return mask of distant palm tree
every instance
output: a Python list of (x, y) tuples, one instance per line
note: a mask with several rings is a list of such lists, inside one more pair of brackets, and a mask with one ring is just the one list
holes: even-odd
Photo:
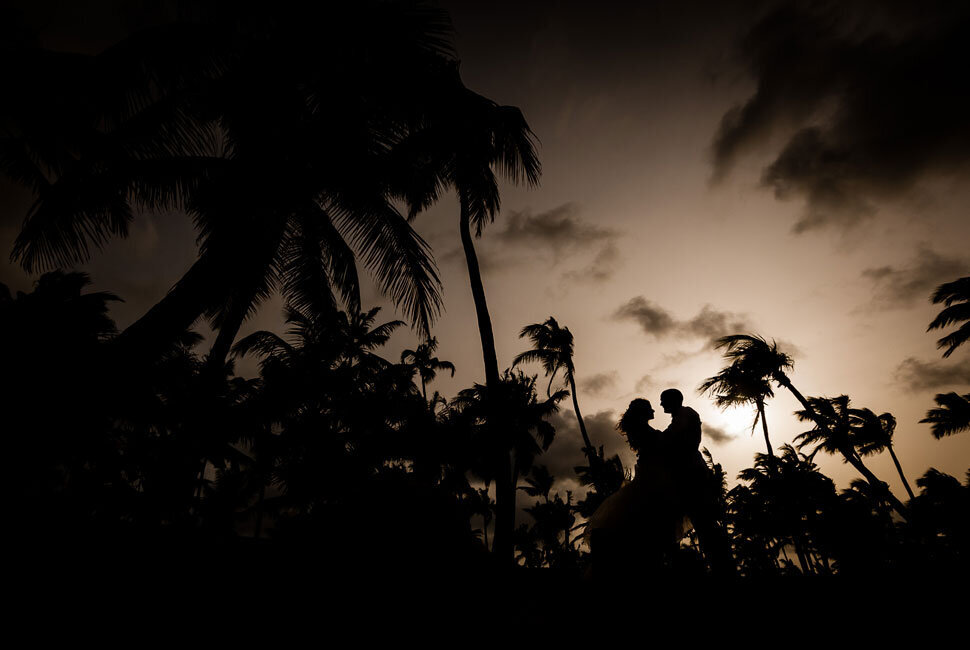
[(877, 416), (874, 412), (867, 408), (861, 409), (850, 409), (849, 416), (856, 447), (860, 455), (864, 456), (888, 450), (903, 484), (910, 498), (914, 499), (914, 494), (904, 474), (900, 463), (895, 453), (892, 442), (897, 423), (895, 418), (892, 414), (887, 412)]
[(531, 497), (539, 497), (548, 502), (549, 500), (549, 493), (553, 487), (555, 479), (549, 472), (545, 465), (538, 464), (533, 467), (529, 476), (525, 479), (527, 486), (518, 487)]
[(522, 353), (514, 358), (513, 367), (522, 363), (539, 362), (549, 377), (547, 391), (549, 395), (557, 372), (562, 370), (570, 388), (573, 404), (584, 446), (583, 451), (586, 455), (592, 468), (598, 459), (588, 433), (579, 407), (575, 379), (575, 370), (573, 362), (573, 336), (567, 327), (561, 327), (553, 317), (549, 317), (544, 323), (527, 325), (520, 332), (520, 338), (528, 337), (533, 342), (533, 349)]
[(834, 398), (825, 398), (813, 397), (808, 400), (809, 408), (797, 411), (796, 416), (802, 421), (812, 421), (815, 425), (813, 429), (798, 435), (795, 439), (799, 450), (814, 444), (813, 454), (819, 450), (842, 456), (843, 461), (853, 466), (866, 480), (874, 491), (887, 499), (895, 511), (906, 520), (909, 516), (908, 510), (891, 491), (887, 485), (876, 477), (863, 463), (856, 447), (855, 432), (852, 427), (851, 412), (848, 396), (844, 395)]
[(932, 424), (932, 434), (936, 439), (970, 430), (970, 393), (961, 396), (954, 392), (943, 394), (937, 394), (934, 399), (940, 408), (931, 409), (927, 413), (927, 417), (919, 422)]
[(955, 331), (937, 341), (937, 348), (946, 348), (942, 356), (948, 357), (961, 345), (970, 339), (970, 275), (939, 286), (932, 298), (933, 305), (943, 303), (945, 307), (930, 324), (927, 330), (940, 329), (961, 321), (966, 321)]
[(741, 471), (738, 475), (739, 480), (749, 483), (745, 497), (760, 500), (760, 506), (747, 516), (755, 516), (749, 523), (758, 534), (774, 538), (778, 541), (765, 545), (777, 552), (790, 542), (795, 550), (803, 573), (814, 573), (825, 563), (813, 558), (812, 539), (812, 527), (818, 519), (818, 513), (835, 494), (834, 485), (829, 479), (819, 472), (812, 455), (799, 454), (791, 445), (786, 444), (781, 447), (781, 457), (774, 457), (764, 454), (756, 454), (754, 465)]
[[(459, 392), (452, 402), (452, 409), (465, 418), (473, 432), (478, 459), (472, 470), (484, 480), (496, 482), (496, 526), (493, 549), (504, 559), (498, 546), (499, 540), (497, 527), (502, 513), (498, 496), (504, 492), (512, 492), (511, 521), (505, 524), (514, 529), (514, 499), (519, 476), (529, 472), (536, 457), (548, 448), (555, 436), (555, 428), (545, 419), (558, 409), (558, 402), (566, 397), (566, 391), (555, 392), (549, 399), (538, 401), (535, 389), (536, 377), (506, 370), (497, 388), (479, 384)], [(509, 472), (504, 474), (505, 460), (509, 459)]]
[(765, 399), (775, 396), (770, 383), (771, 376), (764, 375), (764, 369), (760, 367), (754, 368), (748, 366), (743, 359), (736, 359), (733, 363), (723, 369), (716, 375), (705, 380), (698, 389), (700, 393), (709, 392), (713, 397), (717, 406), (723, 409), (748, 404), (756, 406), (756, 414), (752, 424), (752, 434), (760, 419), (768, 454), (773, 457), (774, 453), (770, 441), (765, 414)]
[(437, 349), (438, 343), (436, 337), (430, 337), (423, 343), (419, 344), (415, 350), (405, 349), (401, 355), (401, 362), (417, 371), (420, 377), (422, 394), (426, 402), (428, 401), (426, 390), (426, 384), (434, 380), (438, 370), (449, 370), (453, 378), (455, 371), (455, 367), (450, 361), (441, 361), (436, 357), (432, 356)]

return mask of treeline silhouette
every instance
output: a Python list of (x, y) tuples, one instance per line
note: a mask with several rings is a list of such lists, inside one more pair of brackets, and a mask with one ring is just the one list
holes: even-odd
[[(513, 484), (535, 500), (513, 535), (516, 562), (523, 567), (563, 569), (579, 577), (590, 561), (581, 533), (585, 519), (628, 478), (619, 458), (587, 446), (588, 464), (574, 468), (586, 495), (560, 494), (542, 456), (557, 433), (547, 419), (570, 391), (536, 392), (537, 377), (507, 369), (496, 392), (477, 384), (448, 401), (426, 392), (437, 371), (454, 366), (433, 356), (433, 338), (392, 364), (379, 352), (401, 320), (377, 324), (378, 311), (287, 309), (285, 336), (260, 330), (236, 342), (232, 353), (259, 358), (258, 378), (234, 377), (233, 361), (215, 365), (195, 351), (201, 337), (187, 330), (151, 363), (131, 362), (107, 313), (114, 294), (84, 291), (90, 280), (82, 272), (43, 274), (32, 293), (12, 295), (0, 284), (0, 333), (10, 342), (3, 374), (4, 416), (12, 510), (18, 538), (34, 544), (196, 542), (309, 545), (327, 557), (389, 566), (419, 562), (441, 566), (472, 566), (485, 561), (496, 504), (486, 488), (497, 480), (496, 464), (514, 452)], [(932, 468), (916, 481), (917, 492), (902, 502), (862, 464), (862, 457), (892, 449), (893, 416), (850, 407), (848, 396), (803, 399), (807, 407), (797, 415), (813, 427), (776, 451), (771, 446), (740, 474), (734, 488), (708, 450), (704, 452), (719, 494), (718, 517), (730, 534), (735, 558), (742, 576), (864, 574), (875, 572), (951, 571), (967, 564), (970, 484)], [(790, 359), (759, 337), (740, 335), (723, 339), (733, 363), (700, 388), (716, 391), (721, 405), (770, 395), (770, 380), (791, 387)], [(813, 461), (819, 451), (843, 456), (863, 475), (840, 493)], [(966, 396), (955, 406), (942, 394), (927, 418), (942, 432), (970, 429)], [(534, 349), (571, 367), (572, 335), (552, 320), (525, 328), (524, 335), (555, 324), (557, 339), (534, 338)], [(671, 570), (703, 575), (707, 567), (692, 534), (683, 540), (683, 556)], [(752, 384), (726, 380), (762, 374), (761, 394), (740, 394)], [(489, 419), (496, 412), (503, 419), (499, 436)], [(559, 341), (558, 357), (551, 357), (551, 341)], [(559, 368), (554, 361), (546, 367), (551, 377)], [(896, 458), (902, 484), (909, 485)], [(538, 358), (527, 351), (518, 361)]]
[[(576, 391), (572, 333), (552, 318), (521, 330), (533, 345), (512, 364), (540, 362), (549, 380), (542, 395), (535, 377), (514, 368), (500, 373), (474, 242), (499, 211), (498, 176), (535, 185), (541, 171), (532, 134), (519, 109), (497, 105), (462, 85), (446, 13), (422, 3), (400, 2), (306, 9), (196, 6), (178, 22), (132, 36), (93, 57), (8, 46), (5, 54), (17, 63), (0, 151), (3, 172), (36, 195), (12, 254), (28, 272), (46, 270), (30, 294), (0, 289), (0, 332), (8, 343), (1, 375), (8, 486), (16, 538), (28, 548), (62, 545), (120, 549), (160, 543), (187, 548), (284, 548), (323, 563), (373, 567), (521, 566), (581, 576), (590, 562), (582, 537), (584, 519), (628, 478), (619, 457), (607, 457), (584, 425)], [(891, 571), (947, 571), (968, 565), (970, 484), (932, 469), (910, 490), (892, 446), (893, 416), (850, 407), (849, 398), (803, 397), (791, 382), (792, 360), (763, 338), (742, 333), (720, 340), (729, 365), (701, 385), (720, 405), (753, 404), (768, 447), (730, 490), (720, 466), (706, 454), (741, 576), (862, 574)], [(140, 210), (180, 209), (193, 216), (199, 235), (199, 258), (161, 301), (120, 334), (109, 316), (111, 293), (85, 291), (87, 275), (59, 270), (84, 261), (113, 236), (124, 237)], [(454, 365), (437, 358), (432, 326), (441, 305), (437, 273), (430, 249), (408, 224), (448, 189), (458, 193), (460, 231), (476, 307), (486, 379), (448, 401), (427, 386)], [(542, 458), (556, 434), (547, 417), (571, 396), (587, 463), (574, 471), (586, 494), (560, 494)], [(378, 310), (361, 306), (357, 265), (364, 266), (425, 339), (393, 364), (380, 350), (401, 321), (378, 323)], [(811, 428), (775, 454), (763, 411), (775, 388), (789, 389), (804, 408), (797, 415)], [(970, 395), (947, 394), (927, 416), (938, 438), (970, 428)], [(237, 341), (241, 325), (275, 291), (285, 297), (287, 333), (258, 332)], [(931, 328), (968, 321), (968, 277), (941, 287), (933, 300), (946, 306)], [(909, 494), (904, 502), (865, 466), (863, 456), (890, 451)], [(813, 461), (817, 451), (839, 455), (863, 477), (840, 493)], [(690, 536), (671, 572), (704, 576), (707, 564)], [(257, 357), (259, 377), (236, 377), (233, 356)], [(940, 341), (948, 356), (969, 336), (966, 324)], [(192, 326), (207, 318), (216, 336), (206, 352)], [(535, 499), (525, 522), (515, 520), (518, 491)], [(569, 389), (554, 390), (560, 372)]]

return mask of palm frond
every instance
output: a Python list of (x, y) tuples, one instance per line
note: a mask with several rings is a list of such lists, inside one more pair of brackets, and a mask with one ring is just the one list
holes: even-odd
[(375, 275), (382, 290), (396, 305), (404, 310), (414, 327), (427, 335), (441, 310), (440, 282), (429, 245), (411, 227), (405, 218), (389, 205), (382, 204), (351, 212), (342, 208), (332, 209), (338, 230), (346, 234), (359, 250), (365, 264)]
[(965, 431), (970, 430), (970, 394), (960, 395), (954, 392), (944, 394), (937, 394), (934, 399), (940, 408), (931, 409), (920, 423), (930, 423), (933, 436), (937, 439)]

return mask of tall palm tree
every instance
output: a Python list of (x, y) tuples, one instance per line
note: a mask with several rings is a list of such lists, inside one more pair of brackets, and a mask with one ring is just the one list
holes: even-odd
[(932, 434), (936, 439), (970, 430), (970, 393), (961, 396), (954, 392), (943, 394), (937, 394), (934, 399), (940, 408), (931, 409), (927, 413), (927, 417), (919, 422), (932, 424)]
[(878, 415), (866, 407), (862, 409), (850, 409), (849, 414), (853, 437), (859, 454), (865, 456), (888, 450), (910, 499), (915, 496), (905, 476), (893, 446), (893, 437), (897, 424), (895, 417), (889, 412)]
[(752, 424), (752, 434), (760, 419), (762, 427), (768, 455), (774, 458), (774, 453), (770, 441), (765, 414), (765, 399), (775, 396), (769, 380), (770, 376), (765, 375), (762, 368), (751, 368), (743, 360), (737, 359), (732, 363), (724, 368), (716, 375), (705, 380), (697, 390), (702, 393), (709, 392), (714, 398), (715, 404), (722, 409), (750, 404), (756, 406), (756, 414)]
[(933, 304), (944, 304), (944, 308), (929, 325), (927, 330), (940, 329), (964, 320), (964, 323), (957, 330), (938, 340), (937, 347), (941, 349), (946, 348), (942, 356), (948, 357), (961, 345), (970, 340), (970, 275), (939, 286), (932, 297)]
[(544, 323), (526, 325), (520, 332), (519, 338), (528, 337), (532, 342), (534, 348), (516, 356), (513, 362), (513, 367), (521, 363), (539, 362), (549, 377), (547, 391), (549, 395), (557, 372), (562, 370), (570, 388), (574, 409), (584, 444), (583, 451), (590, 463), (590, 467), (594, 466), (598, 458), (595, 453), (595, 449), (590, 439), (579, 407), (575, 379), (575, 370), (573, 362), (573, 336), (567, 327), (561, 327), (553, 317), (549, 317)]
[[(301, 305), (336, 291), (351, 309), (359, 304), (356, 259), (372, 271), (382, 289), (425, 332), (440, 308), (439, 283), (429, 249), (393, 206), (391, 150), (410, 124), (423, 123), (424, 90), (440, 78), (441, 60), (453, 59), (447, 15), (416, 3), (381, 4), (377, 12), (368, 2), (365, 7), (322, 5), (308, 13), (260, 8), (258, 15), (241, 8), (231, 21), (214, 15), (210, 24), (172, 27), (151, 39), (137, 35), (88, 61), (43, 57), (36, 69), (76, 77), (65, 101), (35, 101), (46, 110), (17, 106), (4, 122), (12, 125), (0, 142), (2, 171), (33, 189), (37, 197), (13, 253), (27, 270), (81, 262), (113, 236), (125, 236), (135, 209), (181, 208), (193, 216), (200, 232), (201, 256), (163, 300), (119, 337), (120, 344), (151, 343), (183, 331), (203, 314), (220, 330), (209, 356), (214, 365), (224, 359), (242, 322), (269, 293), (280, 289), (290, 303)], [(331, 26), (324, 40), (315, 31), (321, 22)]]
[(883, 495), (897, 513), (905, 519), (909, 517), (908, 510), (891, 491), (887, 485), (876, 477), (864, 464), (856, 447), (855, 432), (852, 427), (851, 412), (848, 396), (844, 395), (834, 398), (808, 398), (809, 408), (795, 412), (800, 421), (810, 421), (814, 423), (814, 428), (795, 437), (799, 450), (811, 445), (815, 446), (814, 453), (820, 450), (830, 454), (842, 455), (843, 461), (853, 466), (867, 481), (875, 493)]
[[(494, 390), (501, 382), (493, 331), (473, 235), (480, 238), (486, 225), (492, 222), (500, 207), (497, 172), (513, 183), (538, 184), (541, 168), (536, 149), (535, 137), (520, 110), (511, 106), (501, 106), (463, 86), (456, 65), (451, 68), (451, 84), (442, 84), (442, 94), (431, 104), (432, 118), (426, 128), (413, 130), (396, 151), (403, 161), (398, 167), (417, 170), (416, 174), (401, 186), (412, 216), (435, 201), (443, 189), (452, 188), (457, 192), (460, 206), (459, 230), (472, 292), (481, 342), (486, 386)], [(493, 547), (497, 556), (511, 561), (513, 557), (512, 535), (516, 494), (509, 479), (512, 471), (510, 458), (500, 461), (498, 471), (502, 476), (497, 485), (495, 527)], [(501, 414), (493, 413), (497, 436)]]
[(448, 361), (442, 361), (432, 355), (437, 349), (438, 343), (436, 337), (430, 337), (424, 342), (418, 345), (415, 350), (405, 349), (401, 355), (401, 362), (417, 371), (420, 377), (422, 394), (426, 402), (428, 401), (426, 390), (426, 384), (434, 380), (439, 370), (449, 370), (453, 378), (455, 371), (455, 365)]

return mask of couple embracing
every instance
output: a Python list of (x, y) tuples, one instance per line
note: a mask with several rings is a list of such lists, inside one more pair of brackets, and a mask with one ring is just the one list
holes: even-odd
[(655, 429), (650, 423), (655, 414), (650, 401), (638, 398), (632, 401), (617, 426), (637, 456), (634, 478), (602, 503), (590, 518), (587, 527), (595, 574), (617, 576), (634, 572), (656, 573), (674, 560), (679, 543), (686, 532), (693, 527), (714, 575), (725, 576), (735, 573), (727, 536), (716, 519), (716, 488), (712, 475), (700, 453), (701, 422), (697, 412), (683, 404), (683, 395), (678, 389), (667, 389), (661, 394), (660, 405), (671, 417), (670, 425), (664, 430)]

